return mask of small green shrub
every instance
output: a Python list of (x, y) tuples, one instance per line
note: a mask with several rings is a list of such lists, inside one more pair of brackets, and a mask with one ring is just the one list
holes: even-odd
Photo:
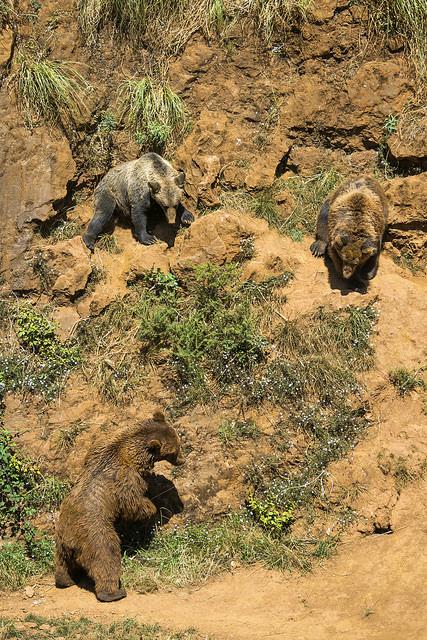
[(27, 126), (31, 128), (43, 123), (49, 125), (66, 124), (73, 123), (76, 116), (85, 110), (85, 96), (90, 86), (76, 70), (72, 63), (48, 60), (44, 53), (30, 48), (19, 50), (17, 56), (18, 70), (15, 76), (15, 87), (18, 104), (24, 116)]
[(390, 372), (389, 377), (390, 381), (397, 389), (400, 396), (404, 396), (417, 389), (426, 389), (426, 384), (423, 379), (419, 376), (420, 371), (410, 371), (404, 368), (398, 368)]
[(6, 430), (2, 428), (0, 434), (0, 534), (16, 535), (20, 533), (26, 534), (32, 533), (29, 520), (36, 515), (39, 509), (51, 510), (58, 507), (66, 491), (67, 485), (54, 478), (44, 477), (38, 466), (18, 454), (11, 434)]
[(17, 391), (35, 393), (41, 393), (49, 400), (57, 396), (71, 370), (80, 363), (80, 353), (77, 345), (71, 340), (62, 343), (56, 335), (54, 324), (40, 311), (29, 305), (22, 305), (17, 308), (10, 307), (11, 314), (15, 314), (14, 328), (15, 332), (13, 337), (19, 342), (15, 345), (11, 337), (7, 337), (2, 343), (0, 353), (0, 382), (3, 386), (3, 391)]
[(187, 124), (187, 117), (184, 105), (180, 97), (174, 93), (166, 81), (151, 76), (147, 76), (141, 80), (126, 80), (119, 89), (119, 100), (121, 104), (121, 119), (126, 123), (126, 127), (135, 135), (137, 141), (141, 146), (156, 150), (161, 151), (169, 140), (178, 138), (184, 131)]
[(136, 313), (140, 321), (139, 337), (145, 347), (145, 351), (152, 356), (157, 351), (164, 350), (168, 361), (175, 371), (183, 392), (182, 397), (191, 403), (204, 396), (221, 395), (229, 385), (238, 383), (244, 374), (246, 378), (255, 365), (263, 359), (266, 346), (266, 340), (257, 333), (249, 304), (242, 294), (237, 278), (236, 265), (231, 265), (221, 268), (209, 264), (196, 267), (186, 283), (187, 292), (172, 280), (167, 288), (153, 284), (153, 279), (160, 278), (162, 282), (165, 277), (161, 272), (153, 272), (140, 282), (144, 289), (136, 308)]
[(233, 442), (244, 439), (256, 439), (261, 434), (256, 424), (253, 420), (226, 420), (220, 424), (218, 431), (219, 437), (223, 444), (227, 445)]
[(253, 518), (264, 528), (273, 534), (279, 534), (295, 520), (294, 511), (292, 506), (285, 510), (279, 510), (273, 500), (269, 499), (263, 500), (255, 497), (251, 492), (246, 499), (246, 504), (249, 511)]

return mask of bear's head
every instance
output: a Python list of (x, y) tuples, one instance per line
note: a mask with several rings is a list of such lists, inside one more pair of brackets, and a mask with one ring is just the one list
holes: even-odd
[(332, 245), (342, 261), (342, 274), (345, 279), (350, 279), (354, 274), (357, 268), (365, 264), (371, 257), (377, 253), (378, 249), (378, 244), (376, 240), (372, 238), (353, 238), (349, 235), (345, 233), (338, 233), (333, 240)]
[(157, 181), (149, 181), (150, 192), (153, 199), (162, 209), (166, 215), (167, 219), (170, 224), (175, 224), (176, 220), (177, 208), (180, 203), (183, 196), (183, 190), (185, 178), (185, 175), (183, 171), (179, 171), (174, 177), (165, 176)]
[(137, 425), (129, 432), (121, 443), (119, 457), (122, 463), (126, 464), (140, 470), (153, 467), (154, 463), (163, 460), (167, 461), (173, 465), (182, 465), (184, 460), (178, 435), (174, 429), (165, 420), (164, 416), (160, 413), (156, 413), (151, 420), (147, 420)]

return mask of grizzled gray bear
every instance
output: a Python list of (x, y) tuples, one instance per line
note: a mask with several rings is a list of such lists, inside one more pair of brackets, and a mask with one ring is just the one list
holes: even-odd
[(94, 214), (83, 237), (84, 241), (88, 248), (92, 250), (97, 239), (111, 220), (116, 209), (126, 216), (131, 218), (137, 240), (145, 245), (150, 245), (156, 242), (156, 238), (147, 232), (147, 214), (154, 201), (158, 204), (166, 215), (168, 222), (177, 225), (181, 224), (188, 225), (194, 221), (194, 217), (181, 203), (185, 176), (184, 172), (175, 170), (170, 163), (155, 153), (146, 153), (136, 160), (124, 163), (113, 168), (105, 175), (96, 188), (94, 194)]

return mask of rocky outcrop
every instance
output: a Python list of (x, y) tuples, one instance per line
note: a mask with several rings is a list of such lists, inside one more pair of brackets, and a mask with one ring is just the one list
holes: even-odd
[(219, 211), (199, 218), (183, 235), (178, 237), (175, 246), (174, 255), (171, 259), (171, 268), (175, 271), (184, 271), (197, 265), (209, 262), (220, 265), (238, 259), (242, 250), (242, 241), (252, 235), (259, 233), (260, 226), (256, 221), (246, 216), (230, 211)]
[(0, 122), (0, 138), (8, 143), (0, 146), (0, 214), (2, 222), (1, 247), (1, 270), (6, 276), (11, 289), (19, 291), (31, 290), (35, 282), (25, 255), (32, 238), (31, 223), (44, 221), (56, 213), (53, 205), (67, 196), (67, 183), (74, 177), (76, 168), (68, 142), (65, 137), (58, 134), (53, 135), (47, 128), (40, 127), (30, 131), (25, 128), (21, 117), (11, 103), (11, 98), (4, 87), (0, 94), (0, 111), (2, 115)]
[(426, 208), (427, 194), (427, 174), (422, 174), (413, 176), (392, 179), (386, 189), (387, 195), (392, 205), (389, 219), (388, 238), (394, 245), (404, 253), (409, 252), (422, 259), (427, 259), (427, 212)]
[(79, 235), (70, 240), (66, 240), (53, 245), (39, 252), (39, 260), (43, 262), (43, 269), (45, 276), (49, 282), (49, 289), (55, 297), (61, 301), (72, 298), (78, 293), (84, 290), (87, 284), (89, 276), (92, 271), (90, 260), (90, 253)]

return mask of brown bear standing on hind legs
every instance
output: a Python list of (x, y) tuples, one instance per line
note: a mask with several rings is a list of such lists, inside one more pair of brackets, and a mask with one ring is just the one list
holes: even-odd
[(357, 287), (365, 288), (364, 282), (375, 277), (377, 272), (383, 236), (386, 228), (388, 213), (388, 205), (386, 195), (377, 181), (367, 176), (363, 176), (356, 179), (350, 179), (338, 188), (324, 203), (317, 218), (316, 241), (309, 247), (314, 256), (324, 256), (327, 250), (337, 272), (341, 276)]
[(62, 504), (56, 530), (56, 556), (55, 583), (58, 588), (73, 586), (75, 573), (82, 568), (94, 582), (97, 599), (106, 602), (118, 600), (126, 596), (126, 591), (120, 586), (121, 563), (120, 540), (115, 528), (115, 521), (143, 521), (155, 515), (156, 507), (146, 494), (148, 487), (147, 479), (156, 461), (165, 460), (174, 465), (184, 464), (179, 439), (174, 429), (166, 423), (162, 414), (156, 413), (152, 419), (115, 433), (112, 437), (92, 447), (86, 457), (83, 470), (77, 482)]

